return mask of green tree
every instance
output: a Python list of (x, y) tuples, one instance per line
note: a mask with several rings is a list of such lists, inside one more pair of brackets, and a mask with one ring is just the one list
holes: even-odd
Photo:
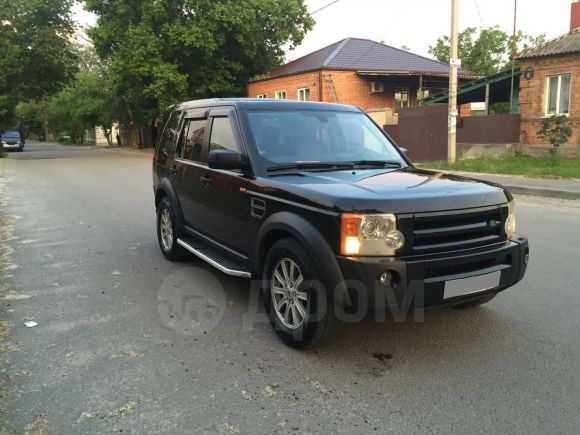
[[(485, 76), (493, 74), (506, 69), (510, 66), (513, 36), (501, 30), (497, 26), (479, 29), (470, 26), (458, 34), (458, 55), (462, 62), (462, 67), (478, 75)], [(441, 36), (434, 46), (429, 46), (429, 53), (436, 57), (439, 61), (448, 63), (450, 59), (450, 40), (448, 36)], [(524, 49), (541, 44), (545, 41), (545, 35), (534, 36), (526, 35), (520, 31), (516, 35), (516, 51), (518, 52)]]
[(33, 101), (22, 102), (18, 103), (15, 110), (17, 119), (21, 124), (25, 126), (25, 134), (27, 135), (31, 134), (40, 137), (46, 137), (49, 118), (49, 103), (45, 100), (31, 100)]
[(112, 145), (111, 131), (112, 125), (115, 121), (115, 114), (116, 108), (111, 86), (102, 74), (95, 72), (79, 72), (72, 83), (62, 90), (49, 101), (48, 116), (48, 122), (53, 132), (67, 131), (76, 143), (82, 143), (84, 139), (84, 132), (97, 126), (103, 128), (109, 144)]
[(74, 30), (69, 10), (74, 0), (0, 0), (0, 129), (10, 127), (15, 121), (15, 110), (18, 102), (38, 99), (56, 92), (73, 78), (76, 68), (76, 57), (72, 50), (71, 36)]
[(167, 106), (181, 100), (223, 96), (244, 96), (246, 83), (250, 77), (263, 73), (282, 62), (285, 46), (292, 48), (301, 42), (306, 32), (314, 26), (303, 0), (175, 0), (169, 1), (145, 0), (141, 1), (119, 0), (114, 2), (102, 0), (85, 0), (86, 8), (98, 16), (97, 25), (88, 31), (101, 58), (110, 63), (110, 72), (115, 94), (124, 108), (118, 119), (125, 125), (134, 126), (145, 125)]

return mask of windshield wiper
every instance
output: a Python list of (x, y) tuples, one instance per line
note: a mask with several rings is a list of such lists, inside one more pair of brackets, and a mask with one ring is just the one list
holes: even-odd
[(305, 170), (314, 169), (312, 170), (321, 169), (335, 169), (350, 168), (353, 166), (351, 162), (299, 162), (297, 163), (283, 165), (273, 166), (268, 168), (266, 172), (272, 172), (288, 170)]
[(401, 162), (393, 160), (357, 160), (359, 161), (355, 161), (349, 162), (354, 166), (376, 166), (380, 167), (391, 166), (399, 167), (399, 169), (402, 165)]

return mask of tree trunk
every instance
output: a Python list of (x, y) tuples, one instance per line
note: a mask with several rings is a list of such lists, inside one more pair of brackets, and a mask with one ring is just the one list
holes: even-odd
[(135, 125), (132, 109), (130, 104), (126, 102), (126, 107), (130, 122), (129, 123), (129, 133), (130, 141), (129, 145), (133, 148), (139, 148), (139, 134), (138, 129)]
[(105, 136), (107, 140), (108, 146), (111, 147), (112, 145), (112, 137), (111, 139), (112, 131), (112, 127), (106, 128), (107, 127), (103, 127), (103, 129)]

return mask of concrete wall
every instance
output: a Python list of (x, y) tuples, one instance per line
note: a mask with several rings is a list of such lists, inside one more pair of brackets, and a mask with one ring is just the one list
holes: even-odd
[[(499, 144), (473, 144), (457, 143), (457, 159), (465, 159), (481, 157), (491, 157), (496, 158), (506, 156), (512, 156), (518, 153), (538, 157), (550, 155), (551, 145), (535, 145), (515, 143)], [(564, 157), (580, 158), (580, 146), (567, 146), (558, 148), (558, 154)]]

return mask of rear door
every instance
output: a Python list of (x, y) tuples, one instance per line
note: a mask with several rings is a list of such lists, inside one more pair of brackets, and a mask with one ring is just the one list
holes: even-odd
[(188, 112), (185, 116), (177, 149), (174, 167), (174, 179), (173, 183), (178, 195), (187, 226), (194, 229), (200, 229), (203, 210), (202, 205), (204, 192), (202, 188), (201, 178), (207, 169), (207, 142), (208, 128), (207, 110)]

